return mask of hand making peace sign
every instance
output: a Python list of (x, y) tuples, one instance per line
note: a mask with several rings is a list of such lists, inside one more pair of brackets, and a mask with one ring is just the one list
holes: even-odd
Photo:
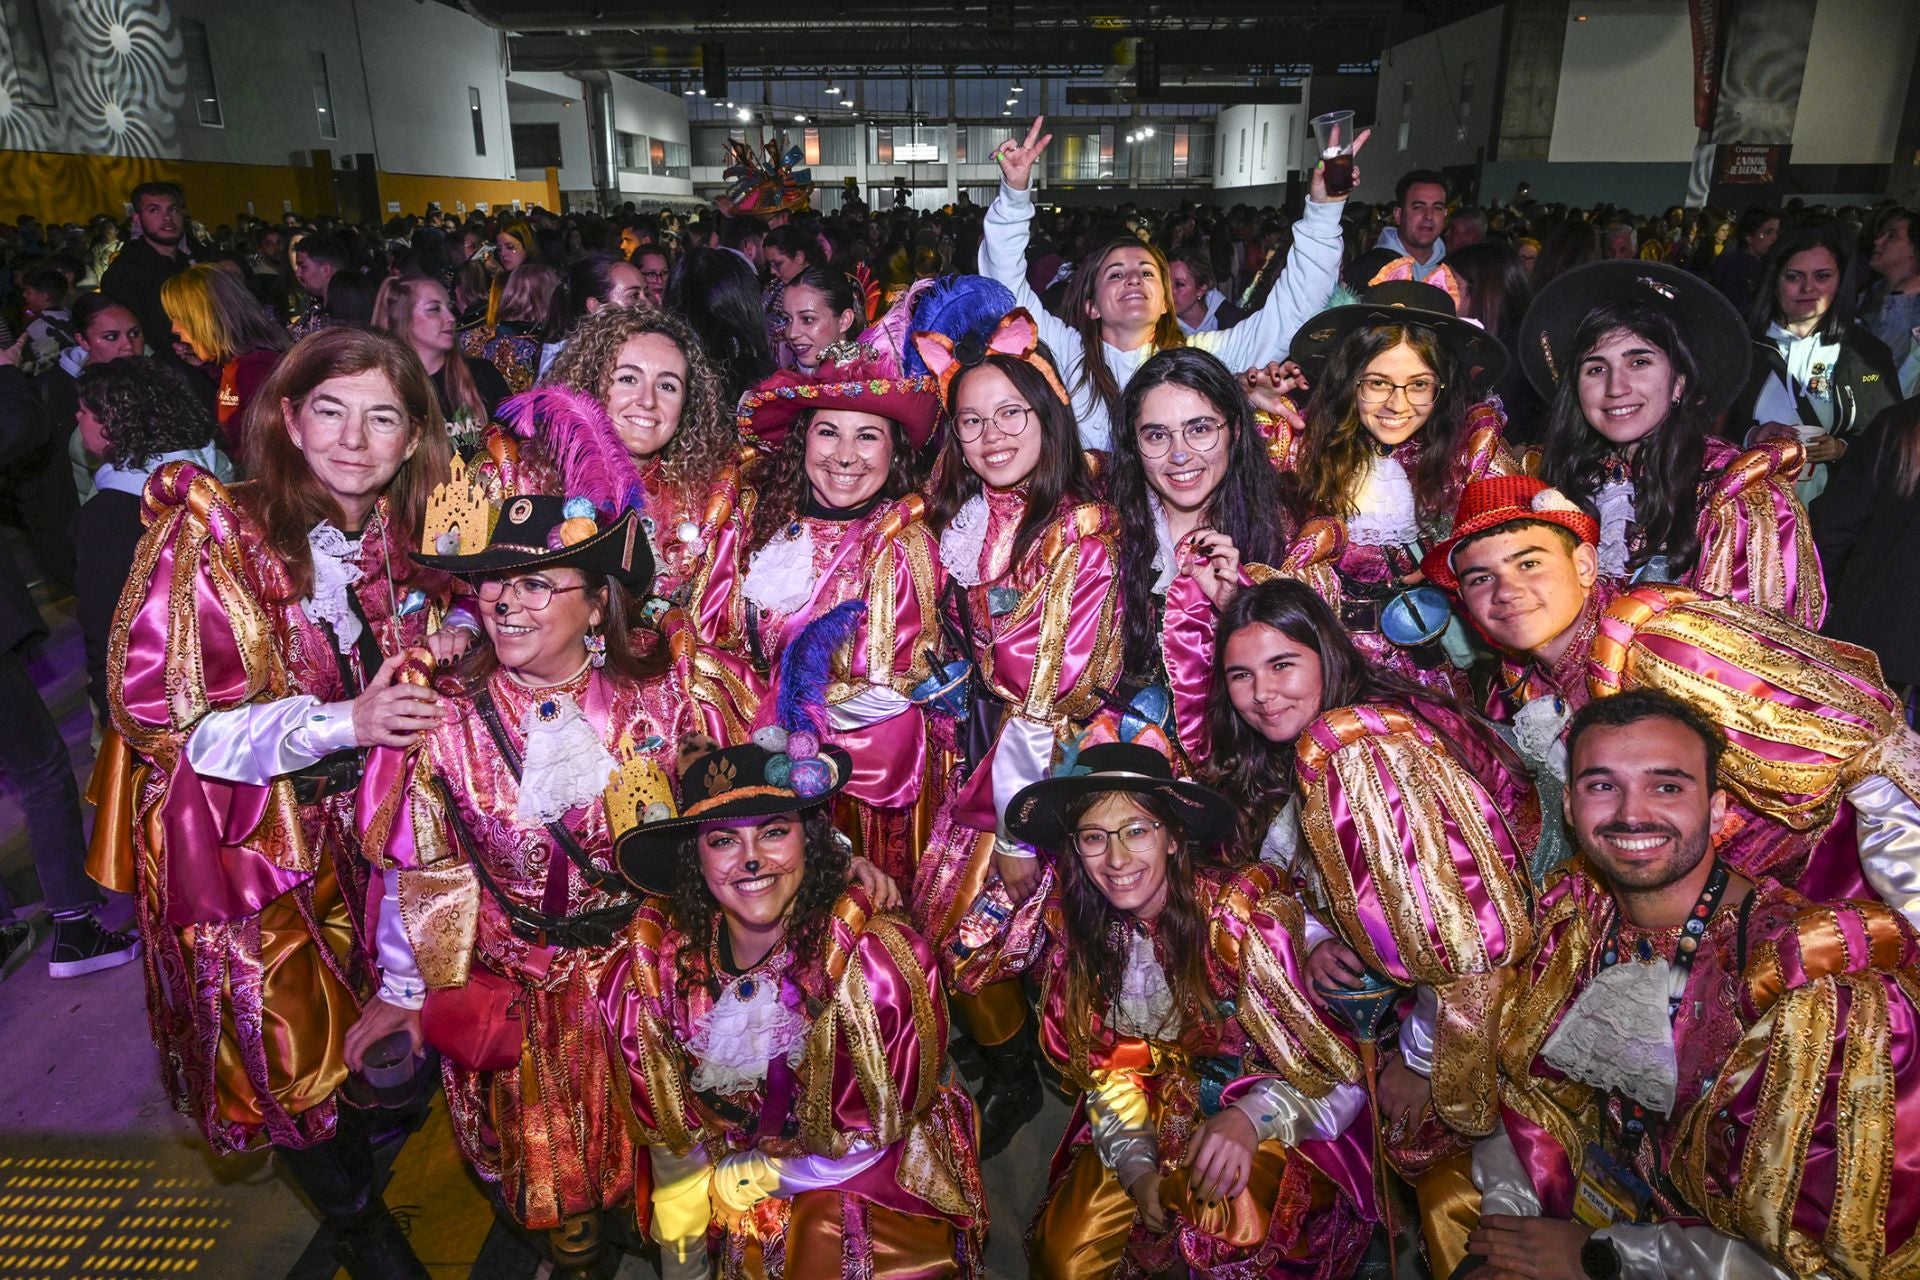
[(1051, 141), (1051, 134), (1041, 135), (1045, 116), (1035, 118), (1023, 144), (1010, 139), (995, 149), (992, 154), (999, 165), (1006, 185), (1013, 190), (1029, 189), (1033, 167)]

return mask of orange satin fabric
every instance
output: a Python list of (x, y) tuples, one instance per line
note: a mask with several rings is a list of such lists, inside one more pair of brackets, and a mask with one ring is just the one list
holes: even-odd
[[(343, 1040), (358, 1015), (358, 1004), (323, 961), (317, 947), (329, 946), (344, 970), (353, 947), (351, 921), (329, 859), (322, 857), (313, 882), (313, 912), (321, 928), (321, 942), (309, 929), (290, 893), (270, 902), (259, 915), (262, 980), (262, 1039), (268, 1071), (269, 1094), (291, 1114), (298, 1115), (326, 1101), (348, 1076)], [(222, 1000), (222, 1032), (215, 1061), (214, 1082), (219, 1113), (224, 1120), (257, 1127), (265, 1125), (235, 1037), (231, 1001)], [(181, 931), (182, 948), (191, 959), (194, 930)]]
[(1029, 1263), (1032, 1275), (1043, 1280), (1104, 1280), (1121, 1263), (1136, 1216), (1136, 1206), (1111, 1169), (1104, 1167), (1092, 1145), (1082, 1146), (1067, 1172), (1055, 1186), (1035, 1220), (1028, 1243)]
[(949, 993), (949, 1006), (976, 1044), (987, 1047), (1005, 1044), (1018, 1033), (1029, 1017), (1024, 988), (1017, 978), (986, 984), (974, 995), (955, 992)]
[(1467, 1252), (1467, 1237), (1477, 1224), (1480, 1216), (1480, 1195), (1471, 1178), (1471, 1152), (1466, 1152), (1443, 1160), (1413, 1182), (1430, 1268), (1435, 1276), (1450, 1276), (1464, 1260)]
[(133, 837), (133, 825), (149, 767), (137, 763), (118, 731), (109, 726), (104, 732), (85, 798), (95, 807), (95, 820), (85, 868), (89, 876), (105, 889), (129, 895), (137, 891)]
[[(829, 1190), (807, 1191), (793, 1198), (784, 1243), (784, 1280), (843, 1280), (847, 1230), (846, 1213), (864, 1214), (864, 1232), (872, 1250), (870, 1275), (878, 1280), (941, 1280), (958, 1275), (953, 1224), (949, 1221), (877, 1208), (860, 1199)], [(749, 1280), (767, 1280), (767, 1270), (758, 1243), (748, 1244), (741, 1273)]]

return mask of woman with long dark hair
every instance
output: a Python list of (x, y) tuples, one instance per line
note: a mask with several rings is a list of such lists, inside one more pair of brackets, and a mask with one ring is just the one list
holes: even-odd
[[(1340, 211), (1346, 197), (1327, 194), (1321, 164), (1314, 168), (1305, 214), (1296, 225), (1285, 271), (1260, 311), (1232, 327), (1185, 336), (1173, 304), (1168, 263), (1163, 253), (1128, 232), (1088, 245), (1067, 288), (1062, 321), (1049, 312), (1027, 282), (1026, 252), (1033, 213), (1032, 172), (1053, 137), (1041, 133), (1045, 119), (1036, 119), (1023, 142), (1009, 139), (992, 153), (1003, 174), (1000, 190), (986, 216), (986, 234), (979, 251), (980, 273), (1003, 284), (1040, 327), (1040, 338), (1059, 356), (1082, 442), (1090, 449), (1109, 448), (1112, 425), (1121, 419), (1123, 385), (1149, 356), (1168, 347), (1191, 345), (1212, 352), (1233, 370), (1257, 367), (1280, 358), (1297, 329), (1322, 306), (1336, 284), (1341, 258)], [(1355, 138), (1355, 153), (1367, 136)]]
[(706, 1242), (719, 1235), (718, 1275), (730, 1278), (763, 1275), (766, 1258), (782, 1258), (790, 1280), (836, 1280), (848, 1273), (899, 1280), (971, 1277), (981, 1272), (985, 1224), (971, 1105), (959, 1085), (942, 1083), (948, 1024), (934, 949), (851, 871), (829, 807), (857, 767), (847, 753), (806, 731), (781, 727), (758, 742), (700, 754), (683, 767), (677, 818), (663, 804), (617, 843), (621, 871), (645, 897), (599, 990), (605, 1045), (623, 1079), (635, 1141), (646, 1146), (652, 1191), (650, 1222), (668, 1280), (713, 1276)]
[[(370, 753), (356, 814), (368, 858), (382, 871), (382, 927), (376, 934), (381, 987), (346, 1042), (350, 1062), (395, 1033), (440, 1050), (447, 1096), (462, 1154), (480, 1177), (498, 1185), (498, 1202), (517, 1227), (545, 1235), (561, 1274), (584, 1272), (606, 1251), (600, 1216), (632, 1198), (635, 1155), (608, 1055), (579, 1048), (598, 1022), (595, 995), (638, 903), (614, 869), (608, 777), (664, 776), (692, 722), (683, 672), (671, 675), (667, 645), (629, 620), (650, 586), (651, 558), (633, 510), (603, 521), (589, 504), (548, 497), (509, 497), (488, 537), (488, 505), (476, 486), (448, 484), (438, 496), (424, 542), (450, 550), (420, 560), (472, 583), (487, 639), (436, 681), (423, 665), (405, 669), (402, 677), (437, 693), (446, 713), (414, 740)], [(512, 1004), (518, 1017), (492, 1020), (481, 1014)]]
[[(1118, 668), (1112, 510), (1095, 500), (1092, 476), (1079, 446), (1067, 392), (1032, 320), (1001, 287), (980, 277), (958, 277), (926, 293), (915, 316), (916, 356), (940, 383), (951, 426), (935, 466), (928, 517), (949, 582), (941, 595), (942, 656), (969, 671), (965, 721), (936, 718), (935, 741), (952, 741), (954, 764), (941, 770), (933, 824), (918, 868), (912, 904), (921, 933), (942, 948), (993, 869), (1022, 900), (1039, 879), (1037, 853), (1010, 838), (1003, 818), (1015, 789), (1048, 775), (1055, 755), (1097, 712)], [(995, 1155), (1042, 1104), (1033, 1056), (1033, 1031), (1018, 983), (997, 983), (955, 1003), (988, 1065), (981, 1097), (983, 1154)]]
[[(1401, 1011), (1398, 1047), (1380, 1073), (1378, 1103), (1388, 1158), (1416, 1185), (1433, 1271), (1448, 1275), (1461, 1263), (1471, 1222), (1457, 1216), (1471, 1143), (1497, 1124), (1494, 1078), (1502, 993), (1531, 941), (1529, 866), (1544, 833), (1540, 803), (1520, 757), (1458, 703), (1368, 662), (1322, 599), (1301, 583), (1279, 578), (1240, 591), (1226, 605), (1219, 623), (1208, 724), (1212, 730), (1209, 779), (1240, 813), (1240, 837), (1287, 871), (1301, 895), (1338, 934), (1309, 937), (1305, 970), (1316, 985), (1334, 988), (1399, 987)], [(1446, 922), (1473, 921), (1463, 934)]]
[(631, 306), (645, 304), (646, 283), (639, 267), (611, 254), (592, 253), (582, 255), (570, 263), (561, 275), (552, 310), (552, 322), (541, 352), (539, 373), (543, 376), (562, 352), (573, 331), (585, 317), (606, 306)]
[(696, 609), (708, 653), (738, 675), (726, 685), (738, 698), (722, 709), (732, 739), (772, 720), (795, 664), (813, 664), (825, 653), (836, 691), (827, 739), (847, 749), (859, 763), (847, 789), (846, 827), (859, 833), (861, 850), (900, 882), (911, 882), (917, 846), (913, 817), (922, 796), (927, 757), (923, 717), (910, 695), (930, 674), (926, 651), (935, 643), (940, 575), (935, 542), (924, 521), (921, 458), (942, 416), (932, 377), (894, 377), (876, 362), (827, 366), (818, 380), (783, 370), (747, 394), (737, 417), (742, 435), (764, 449), (745, 469), (740, 520), (720, 539)]
[(784, 284), (776, 304), (779, 314), (772, 316), (785, 353), (792, 357), (792, 367), (811, 374), (823, 361), (847, 358), (849, 344), (868, 325), (867, 300), (853, 277), (833, 267), (809, 266)]
[(1888, 347), (1857, 318), (1857, 258), (1852, 237), (1837, 223), (1792, 228), (1779, 236), (1759, 267), (1759, 284), (1746, 316), (1756, 352), (1748, 382), (1727, 416), (1727, 433), (1757, 443), (1768, 440), (1801, 441), (1810, 465), (1794, 488), (1802, 502), (1812, 502), (1826, 485), (1829, 465), (1841, 457), (1876, 417), (1901, 399), (1900, 373)]
[(970, 912), (945, 960), (961, 989), (1023, 973), (1038, 981), (1042, 1049), (1079, 1098), (1028, 1239), (1031, 1274), (1052, 1279), (1179, 1271), (1180, 1275), (1348, 1278), (1371, 1240), (1375, 1208), (1366, 1095), (1351, 1037), (1310, 1004), (1304, 967), (1309, 927), (1300, 904), (1271, 866), (1227, 868), (1205, 854), (1235, 826), (1228, 799), (1196, 783), (1177, 780), (1161, 752), (1137, 743), (1106, 743), (1083, 750), (1069, 773), (1025, 786), (1008, 813), (1014, 835), (1055, 855), (1037, 890), (1018, 906), (995, 879)]
[(776, 367), (769, 341), (768, 323), (755, 270), (742, 255), (726, 249), (692, 249), (678, 262), (668, 283), (665, 307), (692, 327), (705, 354), (719, 376), (724, 406), (733, 406), (746, 389), (767, 378)]
[(425, 1276), (377, 1192), (366, 1124), (338, 1095), (349, 1071), (348, 1034), (359, 1014), (367, 875), (353, 827), (354, 778), (365, 747), (410, 745), (443, 714), (431, 692), (393, 682), (403, 652), (425, 644), (449, 583), (410, 554), (434, 479), (445, 474), (449, 454), (436, 400), (419, 360), (398, 339), (344, 326), (324, 329), (294, 345), (250, 404), (245, 425), (253, 482), (230, 490), (188, 461), (159, 469), (144, 492), (151, 516), (120, 604), (109, 649), (111, 711), (121, 738), (151, 767), (111, 821), (118, 843), (104, 863), (114, 887), (136, 892), (148, 965), (150, 1021), (176, 1107), (196, 1120), (217, 1153), (272, 1144), (331, 1226), (344, 1263), (353, 1277)]
[(1686, 272), (1659, 263), (1598, 262), (1562, 277), (1538, 295), (1523, 324), (1519, 350), (1529, 378), (1550, 407), (1538, 475), (1600, 520), (1600, 569), (1609, 576), (1679, 584), (1764, 607), (1805, 625), (1817, 626), (1825, 611), (1825, 592), (1806, 514), (1792, 488), (1806, 453), (1795, 439), (1769, 440), (1745, 451), (1710, 432), (1745, 384), (1752, 345), (1739, 318), (1717, 292)]

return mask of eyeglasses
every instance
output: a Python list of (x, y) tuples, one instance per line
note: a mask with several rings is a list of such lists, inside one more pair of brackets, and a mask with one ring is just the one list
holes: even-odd
[(1431, 377), (1418, 377), (1404, 384), (1396, 383), (1382, 376), (1370, 375), (1359, 379), (1356, 385), (1357, 398), (1362, 405), (1376, 406), (1388, 403), (1396, 391), (1404, 392), (1409, 405), (1413, 407), (1429, 407), (1434, 404), (1438, 393), (1444, 384)]
[(1117, 839), (1123, 849), (1135, 854), (1148, 852), (1154, 845), (1155, 833), (1163, 829), (1164, 824), (1157, 821), (1137, 820), (1128, 823), (1117, 829), (1104, 829), (1095, 827), (1079, 828), (1072, 833), (1075, 847), (1081, 856), (1091, 858), (1102, 856), (1107, 852), (1110, 839)]
[(1140, 428), (1136, 434), (1136, 440), (1142, 457), (1157, 459), (1169, 453), (1175, 434), (1179, 436), (1188, 452), (1207, 453), (1214, 449), (1225, 434), (1225, 422), (1218, 419), (1197, 418), (1175, 429), (1155, 424)]
[[(1008, 404), (996, 409), (989, 416), (1003, 436), (1012, 436), (1020, 434), (1025, 430), (1029, 415), (1037, 412), (1032, 407)], [(963, 414), (955, 418), (955, 429), (960, 440), (970, 442), (979, 438), (983, 432), (988, 418), (975, 414)]]
[(503, 599), (508, 587), (512, 587), (515, 600), (528, 611), (537, 612), (546, 609), (555, 595), (588, 590), (587, 584), (571, 587), (558, 587), (543, 578), (529, 577), (512, 579), (496, 578), (483, 580), (476, 585), (476, 594), (480, 600), (487, 603), (495, 603)]

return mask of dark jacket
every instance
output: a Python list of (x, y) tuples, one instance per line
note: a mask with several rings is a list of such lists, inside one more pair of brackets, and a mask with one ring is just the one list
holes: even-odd
[(139, 495), (108, 489), (99, 491), (81, 507), (74, 522), (73, 536), (79, 572), (76, 588), (76, 610), (84, 641), (89, 693), (102, 724), (110, 723), (107, 701), (107, 650), (114, 615), (144, 530)]
[(1920, 563), (1920, 493), (1902, 498), (1895, 489), (1896, 449), (1908, 434), (1920, 427), (1920, 403), (1908, 403), (1880, 413), (1857, 443), (1833, 466), (1827, 488), (1812, 505), (1810, 517), (1829, 592), (1829, 610), (1822, 631), (1831, 636), (1876, 650), (1886, 678), (1895, 685), (1920, 684), (1920, 591), (1914, 590), (1914, 566)]
[[(1850, 326), (1840, 346), (1840, 353), (1831, 377), (1836, 414), (1831, 434), (1844, 437), (1858, 436), (1871, 422), (1901, 399), (1897, 368), (1886, 345), (1858, 322)], [(1729, 413), (1725, 433), (1739, 442), (1754, 424), (1755, 406), (1768, 378), (1775, 377), (1790, 388), (1785, 357), (1773, 341), (1763, 338), (1755, 340), (1755, 353), (1746, 388)], [(1813, 426), (1819, 421), (1809, 409), (1802, 409), (1802, 422)]]
[(58, 436), (31, 380), (16, 366), (0, 367), (0, 489), (16, 516), (44, 576), (61, 592), (73, 589), (75, 570), (70, 528), (78, 503), (64, 436)]
[(147, 344), (154, 352), (172, 354), (172, 326), (161, 301), (160, 288), (166, 280), (194, 265), (193, 250), (189, 241), (183, 239), (176, 254), (170, 257), (159, 253), (145, 239), (133, 239), (121, 249), (101, 278), (100, 291), (125, 304), (141, 322)]

